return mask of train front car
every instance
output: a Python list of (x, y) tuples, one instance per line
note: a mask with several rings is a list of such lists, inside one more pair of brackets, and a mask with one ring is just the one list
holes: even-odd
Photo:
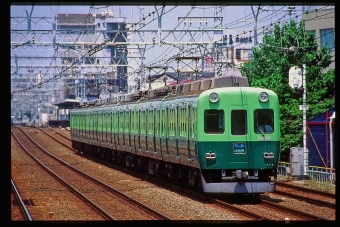
[(272, 91), (266, 89), (249, 87), (225, 87), (204, 91), (199, 97), (197, 107), (197, 151), (201, 172), (201, 180), (202, 188), (205, 193), (214, 193), (249, 194), (258, 195), (262, 193), (275, 191), (277, 172), (277, 168), (280, 152), (280, 138), (279, 105), (277, 95)]

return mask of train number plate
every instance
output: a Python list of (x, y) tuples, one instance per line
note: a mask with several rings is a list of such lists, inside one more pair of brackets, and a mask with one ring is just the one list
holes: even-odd
[(258, 136), (258, 141), (267, 141), (271, 140), (271, 137), (269, 136)]
[(233, 153), (236, 154), (242, 154), (246, 153), (246, 147), (245, 143), (234, 143), (233, 146)]

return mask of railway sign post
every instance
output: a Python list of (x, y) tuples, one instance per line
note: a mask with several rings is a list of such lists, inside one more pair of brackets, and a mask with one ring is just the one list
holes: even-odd
[(308, 109), (308, 105), (306, 105), (306, 77), (305, 79), (306, 65), (302, 63), (302, 69), (296, 66), (291, 67), (289, 71), (289, 83), (290, 87), (296, 90), (301, 90), (301, 85), (302, 87), (303, 94), (302, 101), (302, 105), (299, 105), (299, 110), (303, 110), (303, 142), (304, 162), (304, 176), (307, 177), (308, 173), (309, 166), (308, 161), (308, 151), (306, 143), (306, 114)]
[(296, 89), (301, 88), (302, 84), (302, 73), (301, 68), (297, 67), (298, 66), (294, 66), (290, 68), (289, 73), (289, 85), (294, 89)]
[(308, 107), (306, 104), (307, 103), (306, 96), (306, 87), (307, 89), (306, 82), (306, 74), (305, 76), (306, 70), (306, 64), (302, 64), (302, 84), (303, 94), (302, 101), (303, 123), (303, 140), (304, 158), (304, 176), (307, 178), (309, 167), (309, 162), (308, 164), (309, 156), (309, 152), (307, 148), (307, 139), (306, 134), (307, 130), (306, 125), (306, 118)]

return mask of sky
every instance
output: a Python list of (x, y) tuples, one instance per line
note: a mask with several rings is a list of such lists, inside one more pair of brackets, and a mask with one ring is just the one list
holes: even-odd
[[(91, 7), (87, 5), (69, 6), (62, 5), (58, 6), (43, 6), (35, 5), (32, 13), (32, 17), (45, 17), (57, 16), (57, 14), (82, 14), (95, 13), (99, 14), (108, 9), (112, 11), (115, 17), (123, 17), (127, 23), (136, 23), (141, 21), (141, 18), (146, 17), (145, 22), (147, 25), (141, 30), (157, 30), (158, 26), (157, 13), (151, 13), (156, 10), (154, 6), (119, 6), (115, 5), (107, 6), (104, 5)], [(214, 17), (215, 10), (214, 6), (198, 6), (194, 7), (188, 6), (176, 6), (169, 5), (164, 8), (161, 24), (162, 30), (167, 30), (182, 29), (186, 28), (182, 23), (178, 25), (179, 17), (197, 17), (193, 22), (190, 28), (199, 30), (199, 17)], [(247, 32), (245, 36), (250, 36), (249, 30), (254, 30), (254, 16), (251, 6), (222, 6), (222, 15), (223, 19), (222, 24), (223, 32), (229, 36), (230, 34), (234, 35)], [(302, 6), (296, 6), (296, 14), (288, 15), (287, 6), (276, 6), (262, 6), (260, 11), (257, 6), (253, 6), (254, 14), (258, 12), (257, 25), (257, 30), (258, 34), (262, 33), (264, 27), (274, 28), (272, 25), (278, 22), (288, 22), (290, 18), (300, 21), (303, 10)], [(144, 63), (145, 65), (158, 63), (160, 61), (176, 54), (179, 50), (168, 45), (154, 46), (149, 45), (145, 55), (146, 59)], [(10, 9), (10, 17), (23, 17), (16, 22), (22, 22), (23, 30), (27, 29), (27, 25), (25, 21), (27, 14), (31, 13), (32, 5), (12, 5)], [(18, 48), (10, 53), (19, 56), (24, 52), (24, 56), (30, 55), (33, 56), (53, 56), (53, 47), (49, 52), (48, 50), (40, 51), (32, 51), (30, 48), (25, 51), (20, 51), (25, 48)], [(209, 18), (205, 28), (214, 28), (213, 18)], [(151, 33), (150, 37), (143, 37), (147, 41), (151, 41), (154, 36)], [(31, 26), (42, 26), (39, 28), (43, 29), (43, 21), (39, 21), (38, 25)], [(184, 41), (188, 37), (179, 36), (179, 41)], [(262, 43), (262, 36), (258, 35), (258, 42)], [(22, 42), (28, 41), (26, 37), (22, 36)], [(47, 24), (47, 29), (51, 30), (51, 25)], [(168, 33), (162, 33), (162, 38), (167, 34)], [(161, 6), (156, 6), (157, 9), (161, 9)], [(306, 5), (305, 10), (310, 9)], [(252, 31), (251, 35), (255, 35)], [(150, 12), (151, 16), (148, 16)]]
[[(223, 24), (227, 25), (231, 25), (230, 27), (246, 28), (250, 20), (254, 20), (251, 8), (251, 6), (224, 6), (222, 12), (223, 20)], [(59, 13), (69, 13), (86, 14), (90, 12), (90, 6), (39, 6), (35, 5), (32, 16), (50, 16)], [(115, 16), (127, 17), (128, 22), (136, 22), (140, 20), (140, 12), (144, 13), (145, 17), (150, 12), (155, 10), (155, 6), (108, 6), (108, 10), (112, 10)], [(192, 6), (166, 6), (164, 11), (171, 11), (163, 16), (162, 27), (165, 29), (173, 29), (177, 24), (177, 17), (184, 17), (191, 10)], [(259, 18), (266, 17), (263, 23), (267, 24), (280, 17), (286, 8), (282, 6), (263, 6), (259, 14)], [(214, 17), (214, 6), (196, 6), (189, 15), (192, 17)], [(13, 5), (11, 8), (11, 17), (15, 16), (23, 17), (27, 16), (26, 15), (25, 9), (30, 13), (32, 6), (17, 6)], [(102, 12), (107, 6), (94, 6), (91, 12)], [(302, 6), (297, 6), (296, 9), (297, 14), (300, 15), (302, 10)], [(152, 27), (157, 28), (157, 21), (146, 28)], [(238, 20), (243, 20), (246, 16), (248, 23), (241, 22)], [(255, 12), (258, 7), (254, 6), (253, 8)], [(157, 6), (157, 8), (161, 8), (161, 6)]]
[[(254, 30), (254, 16), (258, 11), (257, 24), (258, 42), (262, 43), (262, 37), (263, 27), (267, 27), (272, 28), (278, 21), (283, 22), (287, 22), (291, 19), (300, 20), (303, 12), (302, 6), (295, 6), (295, 14), (288, 15), (287, 6), (282, 6), (277, 5), (273, 6), (261, 6), (261, 10), (256, 6), (223, 6), (221, 14), (223, 18), (222, 25), (224, 35), (231, 35), (241, 34), (246, 31), (245, 37), (255, 34), (248, 32)], [(105, 5), (97, 6), (80, 5), (74, 6), (66, 5), (54, 6), (43, 6), (35, 5), (32, 13), (32, 17), (45, 17), (57, 16), (57, 14), (85, 14), (92, 13), (100, 14), (107, 9), (112, 11), (115, 17), (123, 17), (127, 23), (136, 23), (141, 21), (141, 18), (146, 17), (145, 22), (147, 25), (141, 30), (158, 30), (157, 12), (152, 14), (157, 8), (161, 13), (161, 6), (129, 6), (109, 6)], [(161, 29), (166, 30), (183, 29), (188, 28), (182, 23), (178, 25), (179, 17), (197, 17), (193, 22), (190, 29), (200, 29), (199, 23), (200, 17), (214, 17), (215, 10), (214, 6), (198, 6), (194, 7), (188, 6), (175, 6), (169, 5), (164, 8), (161, 24)], [(157, 64), (162, 65), (161, 61), (170, 57), (179, 52), (179, 49), (168, 45), (164, 45), (160, 46), (156, 45), (152, 46), (148, 45), (145, 56), (147, 60), (143, 61), (145, 65)], [(21, 21), (31, 13), (32, 5), (12, 5), (10, 11), (10, 17), (23, 17)], [(26, 51), (25, 55), (38, 55), (53, 56), (53, 49), (44, 51)], [(213, 18), (208, 18), (208, 22), (204, 28), (213, 28), (214, 25)], [(177, 36), (179, 41), (184, 41), (188, 39), (188, 35)], [(150, 37), (144, 37), (144, 40), (151, 42), (153, 37), (157, 34), (148, 34)], [(20, 56), (19, 47), (11, 53)], [(38, 26), (43, 29), (42, 21), (40, 21)], [(28, 41), (26, 37), (22, 37), (22, 42)], [(25, 23), (22, 24), (23, 29), (27, 28)], [(134, 37), (133, 41), (137, 41), (138, 37)], [(163, 32), (162, 38), (168, 33)], [(46, 29), (51, 29), (49, 23)], [(305, 10), (309, 9), (306, 5)], [(148, 16), (150, 12), (152, 16)]]
[[(146, 16), (156, 10), (154, 6), (93, 6), (91, 9), (90, 6), (41, 6), (35, 5), (33, 10), (32, 17), (37, 17), (50, 16), (67, 13), (71, 14), (78, 13), (76, 14), (100, 13), (107, 9), (111, 10), (115, 17), (121, 16), (125, 18), (126, 22), (131, 23), (138, 23), (144, 15), (146, 18), (145, 22), (147, 25), (141, 29), (147, 29), (158, 30), (158, 20), (151, 21), (153, 18), (157, 18), (157, 12), (148, 17)], [(254, 30), (254, 15), (251, 6), (224, 6), (221, 13), (223, 18), (222, 25), (224, 29), (224, 34), (231, 35), (240, 34), (246, 31), (246, 36), (254, 35), (248, 31)], [(182, 29), (186, 27), (182, 24), (178, 25), (178, 18), (187, 16), (192, 17), (214, 17), (214, 6), (197, 6), (193, 8), (190, 6), (166, 6), (163, 13), (161, 24), (162, 29)], [(262, 6), (260, 11), (255, 5), (253, 8), (255, 15), (258, 11), (257, 26), (257, 31), (260, 35), (263, 26), (274, 24), (279, 20), (283, 21), (292, 18), (298, 20), (301, 18), (302, 10), (302, 6), (296, 6), (296, 14), (288, 16), (287, 7), (283, 6)], [(162, 48), (151, 48), (146, 54), (147, 62), (151, 63), (166, 56), (165, 52), (169, 51), (167, 47), (163, 46)], [(26, 10), (29, 15), (33, 6), (11, 5), (11, 17), (26, 17)], [(209, 18), (205, 28), (213, 28), (214, 25), (213, 18)], [(191, 29), (199, 29), (199, 19), (197, 18), (192, 24)], [(152, 36), (144, 38), (145, 41), (152, 41)], [(263, 36), (259, 35), (258, 42), (261, 42)], [(182, 41), (188, 37), (181, 37)], [(168, 33), (161, 33), (164, 36)], [(162, 6), (157, 6), (158, 10)], [(294, 17), (298, 14), (298, 18)]]

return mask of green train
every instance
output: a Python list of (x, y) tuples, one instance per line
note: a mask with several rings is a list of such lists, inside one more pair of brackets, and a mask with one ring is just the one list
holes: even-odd
[(73, 148), (79, 152), (95, 155), (123, 166), (138, 169), (152, 175), (161, 177), (165, 180), (177, 182), (183, 185), (193, 187), (206, 193), (217, 194), (247, 194), (258, 195), (262, 193), (275, 191), (280, 148), (279, 104), (277, 95), (271, 90), (261, 88), (249, 87), (246, 77), (224, 76), (194, 82), (173, 87), (165, 87), (159, 90), (154, 90), (88, 102), (70, 111), (70, 125)]

